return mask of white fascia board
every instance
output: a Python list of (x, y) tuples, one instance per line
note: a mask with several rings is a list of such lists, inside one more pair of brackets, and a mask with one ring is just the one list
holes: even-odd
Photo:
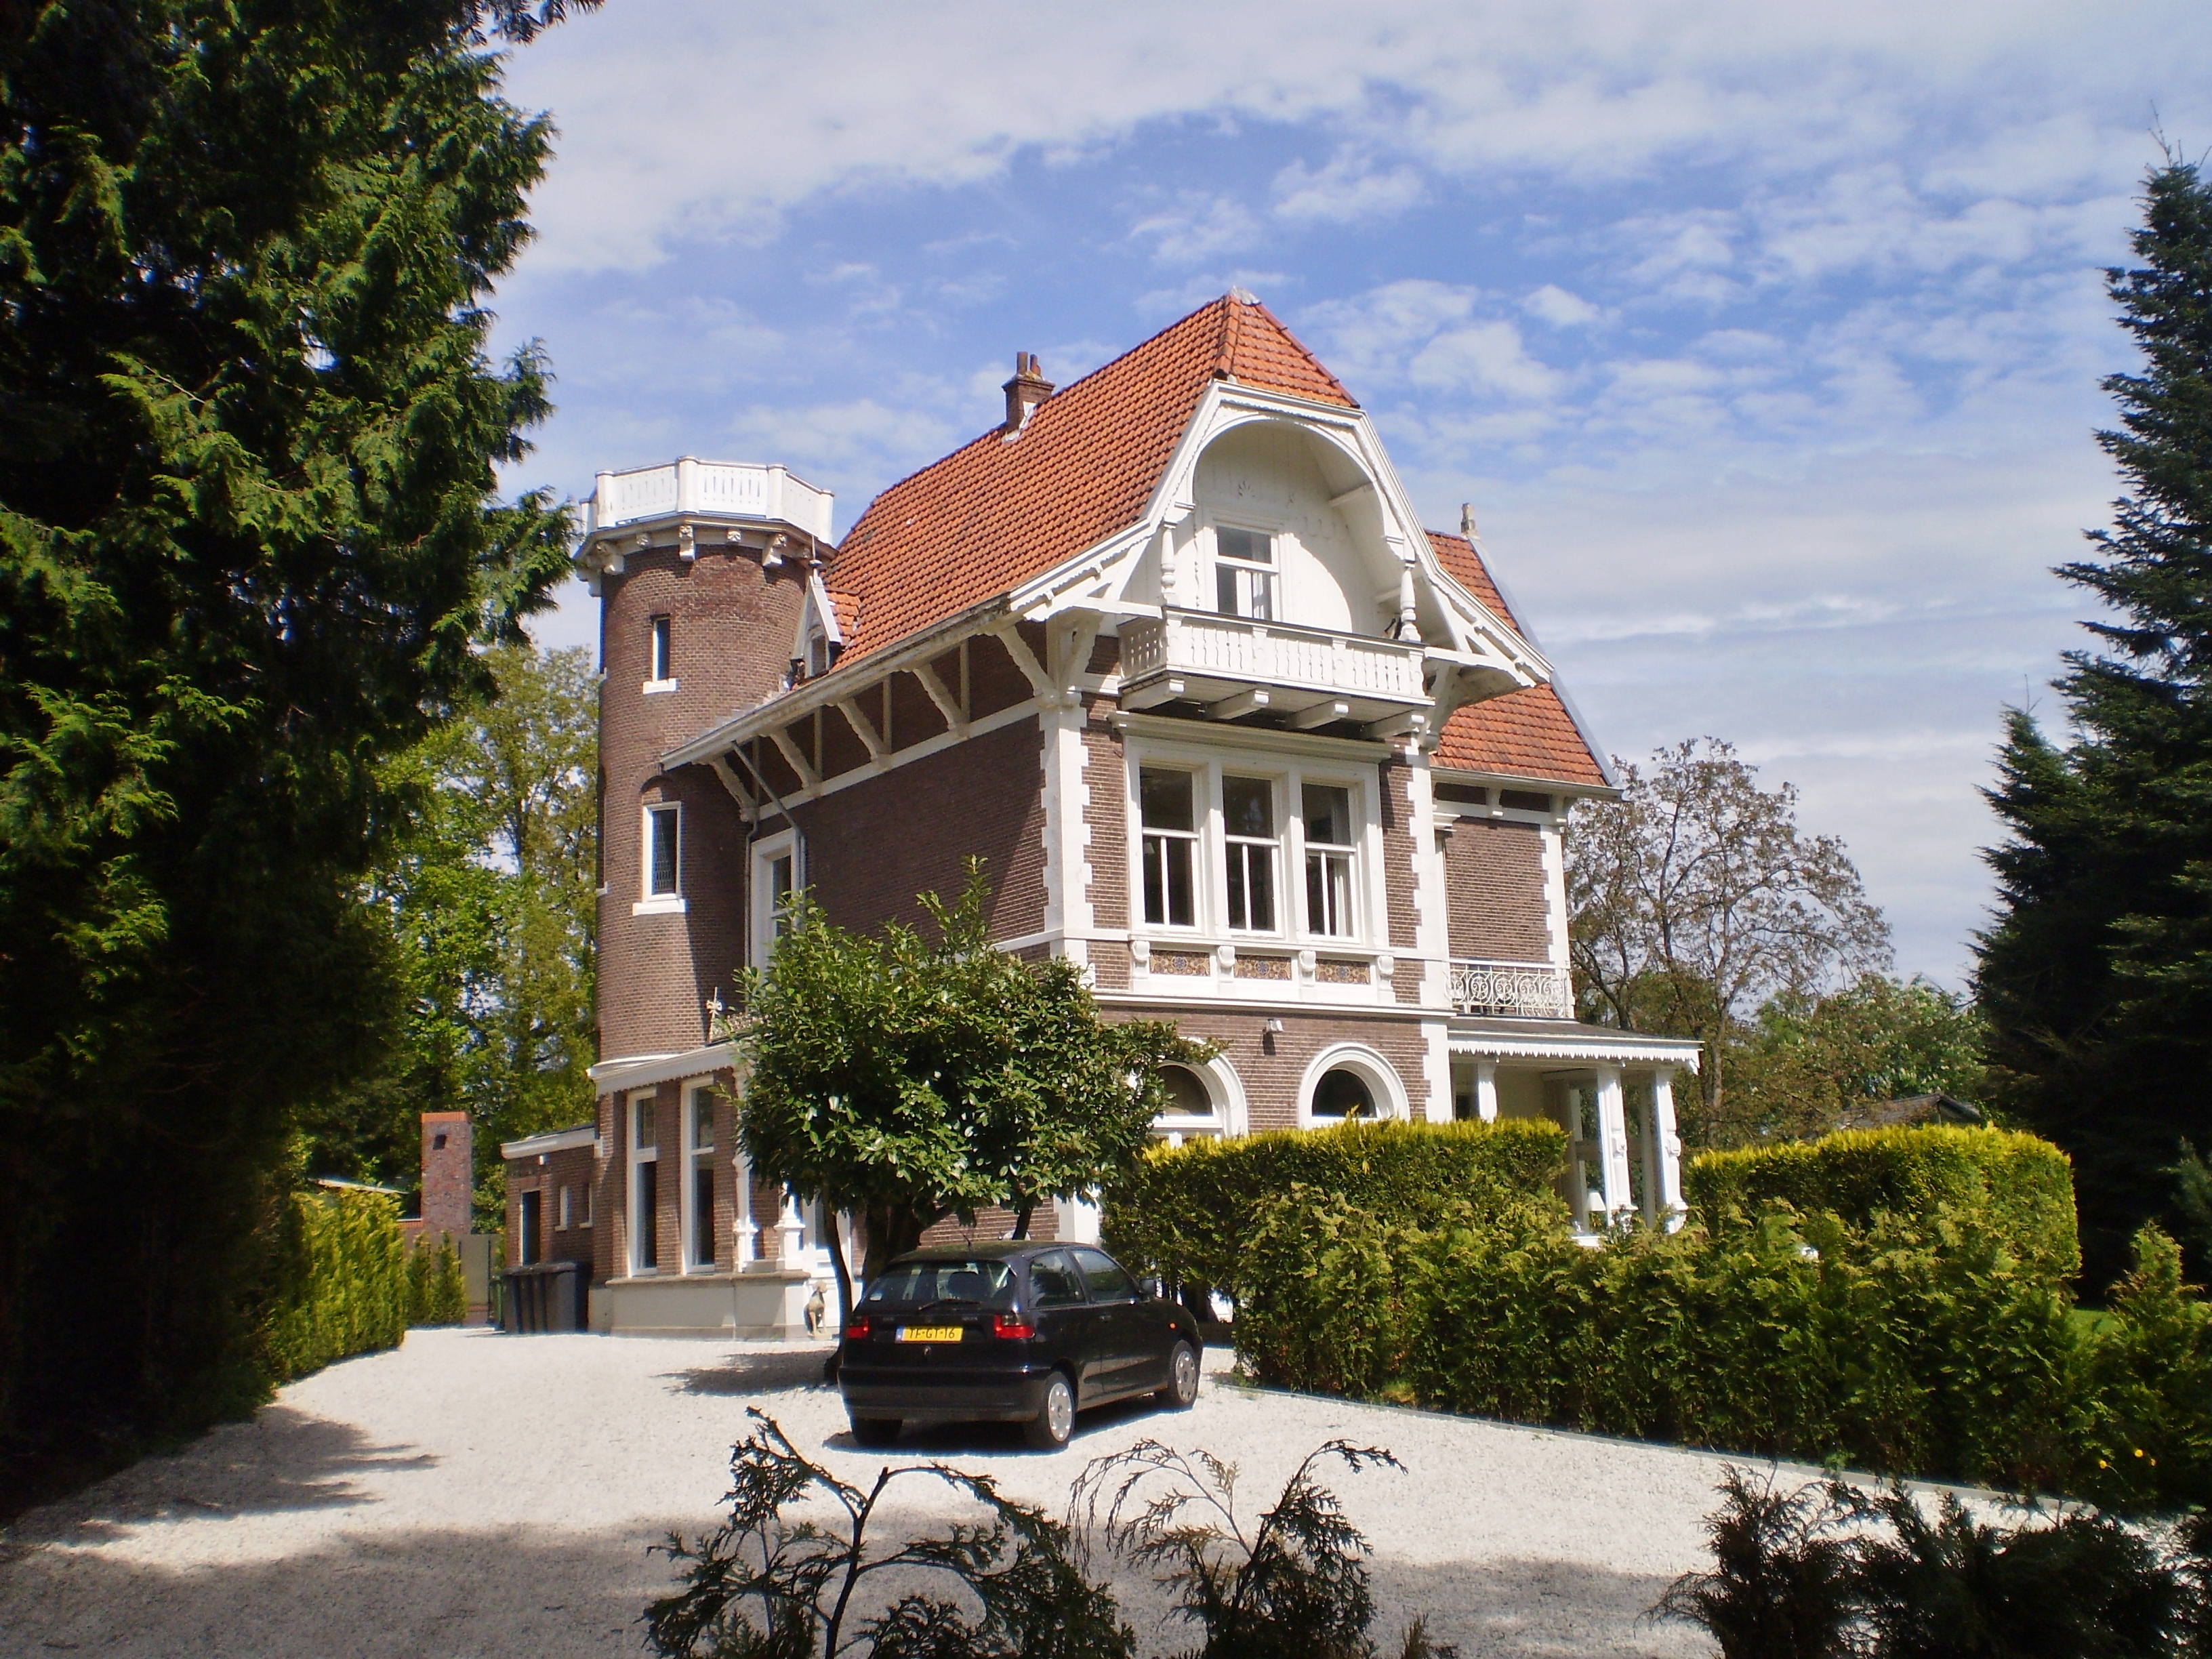
[(872, 653), (848, 665), (842, 660), (828, 673), (806, 681), (663, 752), (659, 763), (665, 770), (704, 760), (732, 750), (775, 726), (787, 726), (817, 709), (857, 696), (890, 675), (941, 655), (962, 639), (989, 631), (989, 624), (1007, 613), (1006, 597), (998, 595), (891, 646)]
[(738, 1045), (727, 1041), (678, 1053), (626, 1057), (590, 1066), (588, 1074), (599, 1092), (613, 1095), (673, 1079), (704, 1076), (738, 1065)]
[[(1431, 760), (1431, 771), (1437, 781), (1504, 788), (1520, 788), (1532, 785), (1540, 786), (1547, 791), (1574, 799), (1611, 801), (1620, 799), (1621, 792), (1618, 787), (1593, 785), (1546, 778), (1534, 775), (1506, 774), (1455, 767)], [(1456, 804), (1438, 802), (1439, 812)]]
[(598, 1133), (595, 1125), (586, 1125), (562, 1131), (548, 1133), (502, 1143), (501, 1148), (502, 1158), (509, 1161), (548, 1154), (569, 1149), (597, 1146)]
[(1448, 1043), (1452, 1054), (1474, 1057), (1550, 1060), (1576, 1065), (1612, 1064), (1671, 1066), (1693, 1073), (1698, 1071), (1702, 1046), (1695, 1040), (1667, 1038), (1623, 1033), (1617, 1036), (1599, 1036), (1583, 1032), (1505, 1032), (1473, 1029), (1455, 1019), (1449, 1024)]

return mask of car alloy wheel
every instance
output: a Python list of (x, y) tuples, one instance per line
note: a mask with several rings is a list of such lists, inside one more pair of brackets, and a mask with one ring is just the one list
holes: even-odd
[(1200, 1389), (1200, 1368), (1198, 1356), (1188, 1342), (1178, 1340), (1172, 1350), (1170, 1364), (1170, 1382), (1158, 1395), (1160, 1403), (1172, 1409), (1188, 1409), (1194, 1403)]
[(1025, 1438), (1032, 1447), (1047, 1450), (1066, 1445), (1072, 1433), (1076, 1410), (1073, 1392), (1066, 1376), (1056, 1372), (1048, 1381), (1038, 1415), (1025, 1425)]

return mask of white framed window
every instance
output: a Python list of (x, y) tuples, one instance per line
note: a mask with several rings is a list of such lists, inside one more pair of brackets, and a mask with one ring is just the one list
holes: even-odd
[(682, 895), (682, 864), (681, 805), (677, 803), (659, 803), (644, 806), (642, 817), (641, 897), (633, 907), (633, 915), (681, 912), (686, 908)]
[(1194, 873), (1200, 838), (1194, 804), (1197, 780), (1189, 770), (1147, 766), (1140, 769), (1139, 794), (1141, 827), (1142, 897), (1144, 921), (1153, 927), (1194, 927), (1197, 923)]
[(1302, 781), (1300, 827), (1304, 843), (1306, 931), (1312, 936), (1347, 939), (1357, 934), (1355, 868), (1358, 832), (1354, 824), (1352, 789), (1348, 786)]
[(687, 1086), (684, 1097), (684, 1143), (685, 1181), (682, 1194), (682, 1228), (685, 1271), (711, 1271), (717, 1264), (717, 1243), (714, 1217), (715, 1087), (710, 1081)]
[(1275, 538), (1267, 532), (1224, 525), (1213, 527), (1216, 610), (1219, 614), (1272, 621), (1279, 615), (1277, 590), (1278, 576)]
[(1236, 932), (1271, 933), (1279, 931), (1278, 869), (1279, 849), (1273, 779), (1224, 773), (1220, 779), (1226, 927)]
[(567, 1184), (562, 1184), (558, 1188), (556, 1230), (564, 1231), (573, 1230), (574, 1224), (573, 1188)]
[(796, 836), (788, 830), (753, 842), (751, 870), (751, 910), (752, 965), (764, 969), (773, 955), (775, 944), (789, 927), (791, 901), (800, 885)]
[(644, 1091), (632, 1096), (629, 1101), (629, 1268), (633, 1275), (651, 1274), (659, 1272), (659, 1133), (657, 1091)]
[(1188, 1067), (1171, 1064), (1163, 1067), (1161, 1073), (1170, 1104), (1153, 1121), (1152, 1134), (1172, 1146), (1180, 1146), (1188, 1139), (1219, 1137), (1224, 1131), (1224, 1115), (1203, 1078)]
[(1358, 1043), (1337, 1043), (1324, 1049), (1310, 1061), (1299, 1085), (1298, 1113), (1301, 1127), (1323, 1127), (1349, 1121), (1407, 1120), (1411, 1116), (1410, 1101), (1403, 1082), (1390, 1061), (1376, 1050)]
[(650, 618), (648, 646), (648, 675), (642, 687), (643, 692), (649, 695), (672, 691), (677, 689), (678, 683), (673, 672), (672, 618), (661, 614)]

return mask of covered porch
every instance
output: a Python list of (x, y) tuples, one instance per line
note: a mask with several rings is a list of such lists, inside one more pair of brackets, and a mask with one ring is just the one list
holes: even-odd
[(1568, 1158), (1561, 1188), (1580, 1232), (1591, 1238), (1639, 1216), (1649, 1225), (1674, 1229), (1686, 1214), (1681, 1194), (1680, 1152), (1673, 1091), (1677, 1074), (1696, 1075), (1700, 1049), (1692, 1040), (1646, 1036), (1565, 1019), (1461, 1018), (1450, 1022), (1449, 1037), (1455, 1117), (1470, 1119), (1540, 1118), (1559, 1124), (1568, 1137)]

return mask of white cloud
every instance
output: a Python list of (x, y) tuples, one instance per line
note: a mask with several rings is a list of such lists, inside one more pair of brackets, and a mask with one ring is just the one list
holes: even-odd
[(1303, 161), (1293, 161), (1279, 173), (1273, 182), (1276, 216), (1292, 222), (1350, 222), (1396, 215), (1422, 202), (1428, 191), (1421, 176), (1412, 167), (1378, 167), (1371, 158), (1341, 150), (1317, 172), (1310, 172)]
[(1524, 296), (1521, 305), (1525, 311), (1556, 328), (1585, 326), (1601, 320), (1604, 314), (1601, 307), (1558, 285), (1547, 283)]
[(1489, 320), (1439, 333), (1419, 351), (1409, 366), (1408, 377), (1413, 386), (1426, 390), (1487, 392), (1532, 401), (1546, 400), (1558, 394), (1564, 377), (1528, 353), (1518, 327), (1508, 320)]
[(1185, 190), (1132, 224), (1129, 234), (1132, 240), (1151, 241), (1154, 260), (1166, 265), (1191, 265), (1250, 244), (1258, 231), (1258, 222), (1249, 210), (1231, 197)]

